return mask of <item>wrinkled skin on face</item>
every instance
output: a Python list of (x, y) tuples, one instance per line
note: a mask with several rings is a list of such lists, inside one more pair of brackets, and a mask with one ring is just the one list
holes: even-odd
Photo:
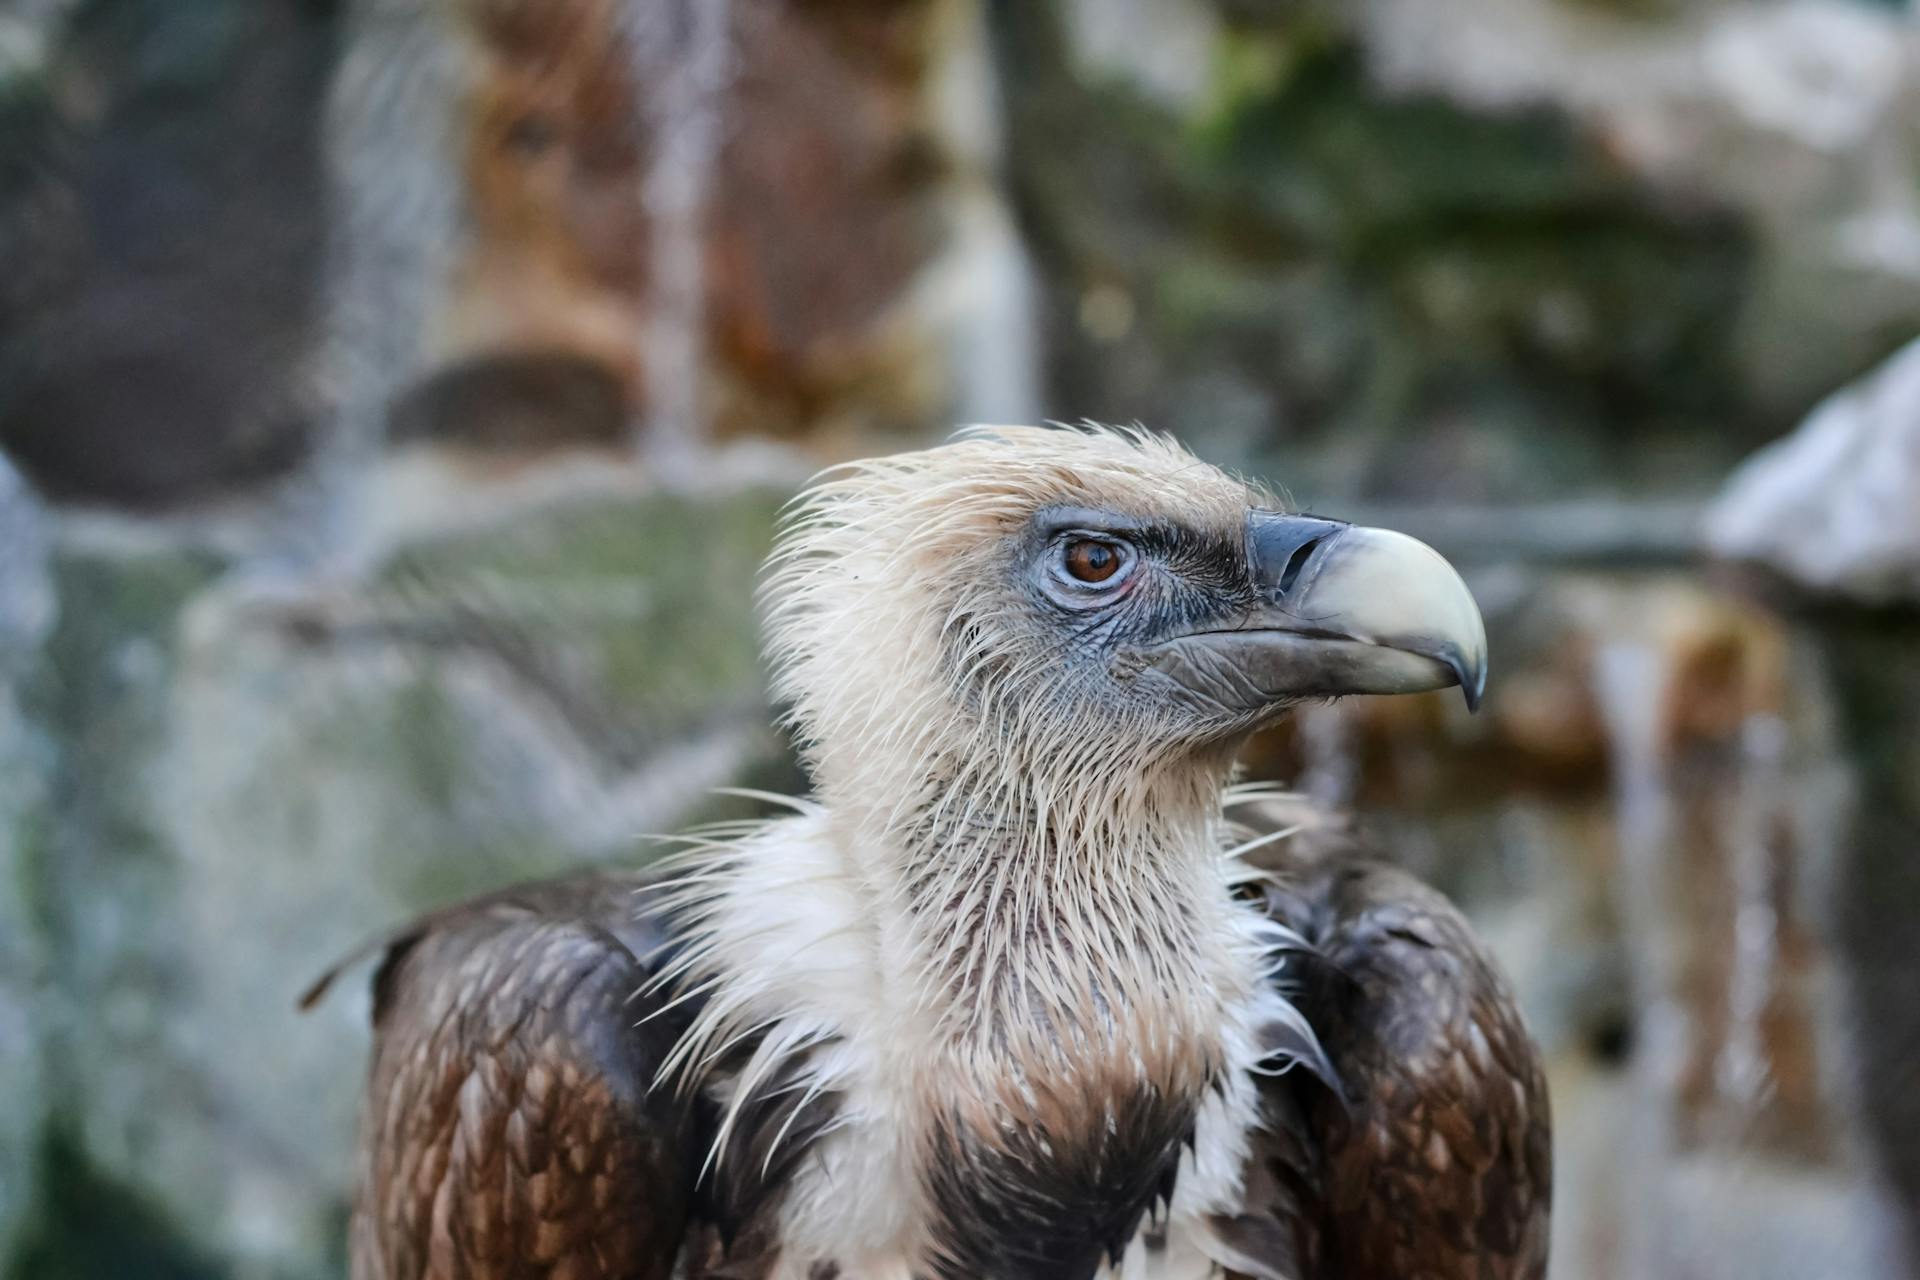
[(1353, 693), (1410, 692), (1459, 685), (1471, 707), (1477, 706), (1485, 678), (1486, 646), (1482, 622), (1464, 583), (1437, 553), (1405, 535), (1248, 506), (1238, 520), (1198, 522), (1173, 515), (1140, 516), (1113, 509), (1050, 504), (1037, 510), (1010, 543), (1010, 592), (1023, 598), (1028, 644), (1057, 653), (1060, 686), (1120, 717), (1150, 720), (1173, 732), (1202, 739), (1237, 734), (1272, 719), (1302, 699)]

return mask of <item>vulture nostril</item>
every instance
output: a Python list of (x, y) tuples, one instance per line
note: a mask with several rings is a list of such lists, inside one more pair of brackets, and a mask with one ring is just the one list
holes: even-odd
[(1316, 537), (1306, 541), (1293, 551), (1284, 568), (1278, 586), (1279, 593), (1284, 595), (1290, 592), (1311, 556), (1323, 539)]

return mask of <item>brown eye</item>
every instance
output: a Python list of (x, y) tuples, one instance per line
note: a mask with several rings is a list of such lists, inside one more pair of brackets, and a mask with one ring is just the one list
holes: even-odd
[(1065, 550), (1064, 565), (1071, 577), (1084, 583), (1099, 583), (1111, 579), (1123, 564), (1122, 550), (1113, 543), (1091, 539), (1078, 539), (1068, 544)]

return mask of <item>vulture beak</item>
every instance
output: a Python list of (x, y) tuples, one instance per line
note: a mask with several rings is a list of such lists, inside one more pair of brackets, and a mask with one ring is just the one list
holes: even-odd
[(1478, 708), (1484, 689), (1488, 656), (1484, 623), (1468, 588), (1453, 567), (1432, 548), (1404, 534), (1334, 521), (1255, 510), (1249, 515), (1246, 535), (1258, 602), (1237, 619), (1157, 645), (1148, 663), (1207, 703), (1246, 710), (1281, 699), (1364, 693), (1406, 693), (1460, 686), (1470, 711)]

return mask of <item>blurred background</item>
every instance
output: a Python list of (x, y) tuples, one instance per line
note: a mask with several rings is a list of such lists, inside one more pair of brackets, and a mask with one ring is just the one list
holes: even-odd
[(1554, 1068), (1559, 1190), (1554, 1275), (1562, 1280), (1908, 1277), (1920, 1252), (1920, 415), (1920, 183), (1920, 20), (1905, 3), (1796, 0), (0, 0), (0, 1277), (338, 1278), (367, 1012), (361, 974), (312, 1015), (294, 1013), (302, 986), (358, 941), (413, 912), (530, 875), (649, 855), (637, 836), (720, 814), (712, 786), (803, 787), (766, 707), (750, 594), (778, 505), (823, 463), (932, 442), (963, 420), (1136, 419), (1281, 486), (1305, 507), (1415, 532), (1466, 569), (1493, 630), (1492, 693), (1478, 718), (1441, 696), (1311, 709), (1253, 751), (1252, 767), (1354, 811), (1388, 851), (1456, 896), (1504, 956)]

